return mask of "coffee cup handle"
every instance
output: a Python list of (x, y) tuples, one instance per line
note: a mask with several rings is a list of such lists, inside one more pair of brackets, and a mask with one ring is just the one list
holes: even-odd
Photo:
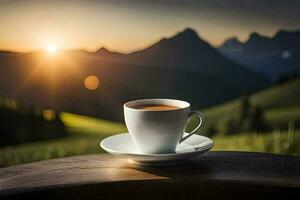
[(196, 128), (195, 128), (186, 136), (181, 138), (179, 142), (180, 143), (184, 141), (194, 134), (195, 134), (197, 130), (201, 127), (203, 123), (203, 118), (204, 120), (202, 113), (198, 111), (191, 111), (188, 115), (188, 122), (190, 118), (190, 117), (194, 115), (196, 115), (199, 119), (200, 120), (199, 123)]

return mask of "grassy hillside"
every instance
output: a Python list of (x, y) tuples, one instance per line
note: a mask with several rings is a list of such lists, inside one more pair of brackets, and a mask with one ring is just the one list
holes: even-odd
[(251, 96), (251, 101), (252, 99), (253, 103), (264, 107), (266, 109), (282, 107), (298, 105), (300, 105), (300, 79), (298, 79), (286, 83), (281, 85), (275, 86), (268, 89), (262, 91)]
[(102, 139), (109, 136), (117, 133), (121, 133), (126, 131), (125, 125), (120, 123), (116, 123), (108, 121), (84, 116), (68, 113), (62, 113), (61, 117), (68, 130), (70, 136), (64, 138), (46, 141), (34, 142), (11, 146), (0, 148), (0, 167), (30, 162), (47, 159), (69, 156), (76, 155), (88, 154), (97, 153), (103, 153), (104, 151), (100, 148), (99, 144)]
[(285, 129), (290, 126), (293, 126), (298, 125), (294, 128), (299, 129), (299, 126), (298, 126), (300, 119), (300, 105), (296, 106), (289, 106), (278, 108), (270, 109), (267, 111), (265, 116), (269, 123), (273, 125), (276, 129)]
[[(104, 153), (99, 144), (102, 139), (111, 135), (127, 131), (124, 124), (116, 123), (89, 117), (67, 113), (63, 113), (62, 118), (71, 133), (71, 137), (40, 142), (34, 142), (0, 148), (0, 167), (3, 167), (18, 164), (37, 161), (47, 159), (77, 155), (99, 153)], [(271, 132), (263, 134), (257, 134), (245, 133), (229, 136), (217, 136), (213, 138), (215, 143), (213, 150), (231, 150), (248, 151), (267, 152), (292, 155), (300, 155), (300, 146), (296, 144), (300, 143), (300, 132), (291, 130), (286, 132)]]
[(215, 144), (213, 150), (239, 151), (267, 152), (270, 153), (291, 155), (300, 156), (300, 148), (299, 144), (300, 140), (300, 131), (273, 131), (275, 132), (262, 133), (264, 134), (256, 133), (241, 133), (236, 135), (224, 136), (217, 136), (213, 137)]
[[(287, 83), (282, 85), (274, 86), (268, 89), (262, 91), (258, 93), (253, 94), (249, 97), (251, 104), (261, 107), (264, 111), (264, 115), (268, 124), (273, 128), (288, 129), (289, 125), (293, 125), (297, 128), (299, 128), (300, 120), (300, 80), (298, 79)], [(241, 99), (240, 98), (215, 106), (208, 108), (203, 111), (205, 118), (205, 124), (203, 128), (200, 132), (203, 133), (207, 132), (213, 125), (220, 133), (224, 127), (226, 122), (230, 119), (236, 117), (239, 112), (239, 108), (241, 103)]]
[(100, 119), (86, 116), (63, 112), (63, 113), (60, 114), (62, 120), (69, 131), (69, 132), (74, 133), (83, 133), (91, 135), (102, 135), (118, 133), (127, 131), (126, 130), (126, 126), (123, 124)]
[[(215, 144), (214, 150), (231, 150), (248, 151), (267, 152), (291, 155), (300, 155), (300, 130), (297, 128), (300, 120), (300, 90), (300, 80), (296, 80), (291, 82), (262, 91), (256, 94), (251, 95), (250, 99), (253, 104), (258, 104), (265, 108), (265, 118), (275, 129), (267, 132), (245, 132), (232, 135), (227, 135), (217, 134), (213, 137)], [(105, 152), (99, 146), (99, 142), (104, 138), (108, 136), (127, 131), (124, 124), (68, 113), (62, 113), (61, 118), (69, 133), (69, 137), (41, 142), (34, 142), (0, 148), (0, 167), (29, 162), (53, 158), (84, 154), (99, 153)], [(206, 135), (208, 127), (212, 124), (216, 124), (219, 129), (224, 128), (224, 121), (233, 116), (237, 115), (240, 103), (238, 99), (204, 110), (205, 122), (205, 126), (198, 133)], [(215, 133), (219, 133), (217, 129)]]

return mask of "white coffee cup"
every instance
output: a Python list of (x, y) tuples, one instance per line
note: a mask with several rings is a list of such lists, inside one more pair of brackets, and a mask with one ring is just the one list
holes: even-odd
[[(142, 153), (157, 154), (174, 153), (177, 145), (185, 140), (195, 133), (201, 126), (203, 121), (203, 117), (201, 113), (197, 111), (190, 111), (190, 104), (184, 101), (171, 99), (142, 99), (128, 102), (124, 104), (124, 110), (125, 122), (130, 135), (132, 139)], [(192, 115), (196, 115), (200, 119), (199, 123), (196, 128), (187, 135), (188, 136), (182, 137), (189, 119)], [(134, 108), (143, 105), (166, 105), (178, 107), (178, 109), (170, 110), (161, 110), (157, 111), (140, 109)]]

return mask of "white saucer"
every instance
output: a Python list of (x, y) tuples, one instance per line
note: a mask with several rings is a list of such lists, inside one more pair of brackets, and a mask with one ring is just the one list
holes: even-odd
[[(139, 151), (128, 133), (123, 133), (117, 135), (111, 136), (102, 140), (100, 146), (106, 151), (112, 154), (128, 159), (129, 162), (135, 164), (147, 166), (164, 166), (180, 164), (188, 159), (195, 157), (208, 151), (213, 147), (213, 141), (207, 137), (198, 135), (193, 135), (177, 146), (176, 153), (164, 154), (147, 154), (139, 152)], [(188, 135), (185, 132), (184, 135)]]

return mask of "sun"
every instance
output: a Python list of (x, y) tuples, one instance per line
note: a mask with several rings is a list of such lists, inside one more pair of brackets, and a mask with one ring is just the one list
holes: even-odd
[(56, 54), (58, 51), (58, 46), (54, 44), (48, 44), (46, 47), (46, 52), (50, 54)]

